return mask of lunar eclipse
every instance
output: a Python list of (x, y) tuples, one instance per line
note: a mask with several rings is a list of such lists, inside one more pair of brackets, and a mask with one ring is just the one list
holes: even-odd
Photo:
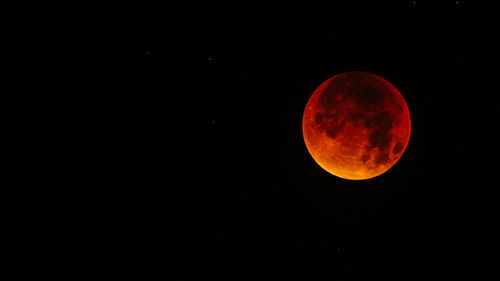
[(404, 99), (396, 87), (383, 78), (374, 74), (360, 71), (341, 73), (329, 79), (320, 85), (314, 92), (307, 103), (303, 116), (302, 125), (304, 141), (307, 148), (314, 160), (324, 169), (330, 173), (341, 178), (352, 180), (361, 180), (373, 178), (386, 172), (400, 159), (408, 144), (411, 130), (411, 123), (409, 109)]

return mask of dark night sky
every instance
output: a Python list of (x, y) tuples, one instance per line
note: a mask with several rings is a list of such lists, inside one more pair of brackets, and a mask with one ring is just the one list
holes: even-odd
[[(22, 13), (4, 39), (14, 53), (4, 52), (5, 58), (14, 62), (2, 86), (3, 143), (4, 175), (2, 197), (15, 205), (6, 211), (10, 242), (16, 249), (7, 265), (21, 280), (147, 280), (498, 280), (500, 256), (498, 227), (500, 194), (495, 176), (498, 166), (498, 42), (498, 13), (484, 1), (417, 1), (330, 1), (330, 5), (299, 4), (239, 4), (223, 5), (182, 1), (159, 5), (124, 7), (78, 6), (37, 9)], [(301, 119), (306, 102), (318, 85), (335, 74), (356, 70), (372, 72), (386, 78), (400, 90), (411, 111), (412, 131), (409, 146), (400, 161), (389, 172), (368, 181), (349, 181), (332, 176), (320, 168), (309, 155), (302, 138)]]

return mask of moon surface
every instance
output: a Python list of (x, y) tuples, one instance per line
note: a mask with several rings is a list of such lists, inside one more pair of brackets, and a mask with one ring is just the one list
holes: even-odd
[(341, 73), (324, 82), (314, 91), (307, 104), (303, 115), (302, 126), (305, 144), (313, 159), (325, 170), (338, 177), (351, 180), (362, 180), (372, 178), (385, 173), (399, 160), (406, 149), (410, 138), (411, 126), (410, 114), (407, 104), (398, 90), (389, 82), (383, 78), (374, 74), (360, 71)]

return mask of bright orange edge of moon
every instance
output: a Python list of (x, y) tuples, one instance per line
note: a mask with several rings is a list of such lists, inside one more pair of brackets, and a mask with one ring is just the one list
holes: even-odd
[(338, 177), (351, 180), (361, 180), (373, 178), (386, 172), (400, 159), (407, 147), (410, 138), (411, 126), (410, 114), (407, 104), (398, 90), (389, 82), (383, 78), (374, 74), (360, 71), (341, 73), (324, 82), (314, 91), (307, 104), (303, 115), (302, 126), (305, 144), (313, 159), (326, 171)]

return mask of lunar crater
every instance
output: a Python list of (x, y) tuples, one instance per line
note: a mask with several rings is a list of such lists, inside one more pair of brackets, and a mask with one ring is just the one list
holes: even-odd
[(393, 149), (393, 153), (395, 154), (399, 154), (403, 149), (403, 144), (401, 142), (397, 142), (394, 146)]

